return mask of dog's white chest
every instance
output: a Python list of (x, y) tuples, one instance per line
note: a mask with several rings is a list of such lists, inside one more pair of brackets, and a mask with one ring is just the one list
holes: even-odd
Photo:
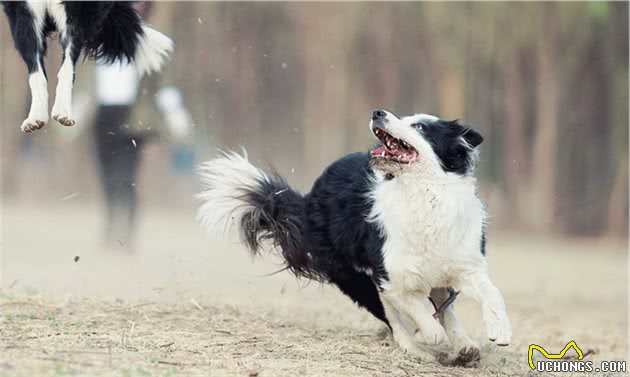
[(449, 286), (468, 263), (476, 263), (483, 258), (480, 252), (481, 231), (484, 212), (481, 202), (476, 198), (474, 183), (433, 183), (421, 184), (394, 180), (376, 185), (372, 219), (381, 225), (385, 236), (383, 255), (391, 289), (409, 289), (428, 292), (431, 288)]

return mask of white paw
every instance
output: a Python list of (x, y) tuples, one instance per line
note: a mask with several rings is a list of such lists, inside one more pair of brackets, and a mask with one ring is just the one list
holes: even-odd
[(21, 130), (26, 133), (30, 133), (42, 128), (43, 127), (47, 124), (48, 120), (47, 116), (45, 117), (30, 117), (30, 116), (25, 120), (24, 120), (21, 126)]
[(489, 315), (486, 321), (487, 331), (488, 338), (495, 343), (500, 346), (505, 346), (509, 345), (511, 341), (512, 333), (511, 324), (509, 319), (506, 314), (501, 315), (493, 314)]
[(448, 338), (445, 331), (443, 327), (438, 320), (431, 320), (426, 322), (423, 326), (416, 331), (415, 336), (419, 341), (425, 344), (430, 345), (438, 345), (446, 342)]
[(62, 125), (67, 127), (74, 126), (75, 122), (69, 114), (61, 112), (62, 113), (55, 112), (53, 109), (53, 113), (52, 118)]

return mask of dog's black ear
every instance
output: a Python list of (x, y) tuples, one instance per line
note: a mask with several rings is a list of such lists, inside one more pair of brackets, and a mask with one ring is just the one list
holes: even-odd
[(471, 128), (467, 128), (464, 132), (462, 136), (467, 143), (473, 148), (477, 147), (479, 145), (483, 142), (483, 138), (481, 134), (477, 131)]

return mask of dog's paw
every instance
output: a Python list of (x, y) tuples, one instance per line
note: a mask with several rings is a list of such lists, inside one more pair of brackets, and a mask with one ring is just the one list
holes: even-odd
[(452, 361), (452, 365), (455, 366), (465, 367), (467, 368), (478, 367), (481, 357), (480, 349), (475, 346), (471, 347), (466, 347), (459, 350), (456, 356)]
[(474, 345), (469, 347), (465, 347), (460, 349), (455, 355), (451, 355), (447, 353), (441, 353), (436, 357), (439, 363), (445, 366), (461, 367), (470, 368), (478, 367), (480, 360), (480, 349)]
[(47, 123), (47, 118), (39, 117), (30, 117), (23, 121), (23, 122), (20, 128), (22, 132), (29, 133), (33, 132), (44, 127)]
[(75, 125), (75, 120), (72, 119), (70, 115), (58, 114), (53, 114), (52, 117), (53, 119), (62, 125), (68, 127), (70, 127)]
[(510, 344), (512, 335), (511, 323), (507, 316), (508, 315), (495, 315), (490, 318), (486, 321), (487, 333), (489, 340), (495, 342), (499, 346), (506, 346)]

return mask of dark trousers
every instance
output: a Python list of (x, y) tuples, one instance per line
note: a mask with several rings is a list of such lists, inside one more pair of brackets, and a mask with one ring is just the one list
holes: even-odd
[(128, 121), (131, 110), (131, 106), (121, 105), (104, 105), (99, 107), (96, 119), (95, 129), (95, 141), (102, 188), (105, 196), (106, 208), (105, 242), (111, 245), (120, 244), (123, 248), (132, 246), (137, 210), (137, 192), (136, 188), (137, 174), (142, 152), (143, 142), (138, 136), (131, 137), (124, 132), (124, 125)]

